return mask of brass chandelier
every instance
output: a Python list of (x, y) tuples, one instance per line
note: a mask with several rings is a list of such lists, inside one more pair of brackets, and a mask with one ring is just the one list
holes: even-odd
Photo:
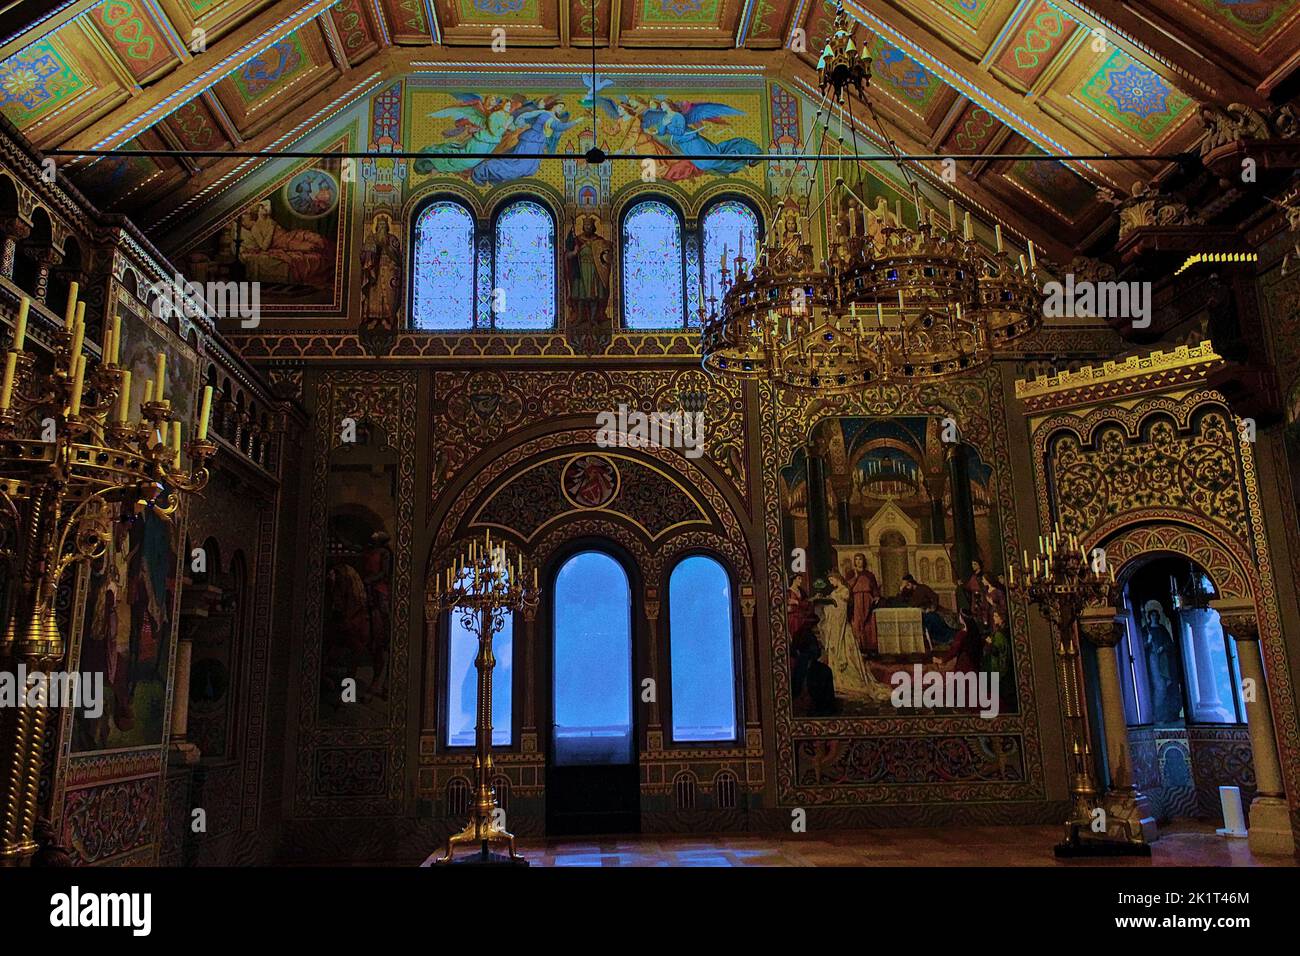
[[(912, 181), (917, 227), (905, 225), (900, 202), (890, 209), (882, 195), (871, 208), (845, 181), (841, 159), (833, 181), (819, 160), (803, 201), (789, 193), (779, 202), (772, 227), (748, 260), (743, 250), (722, 264), (721, 296), (701, 296), (703, 366), (709, 371), (741, 378), (768, 379), (783, 387), (832, 393), (923, 383), (959, 375), (988, 362), (995, 352), (1038, 327), (1044, 315), (1034, 247), (1016, 263), (1004, 249), (1000, 226), (996, 228), (997, 252), (991, 254), (974, 241), (969, 212), (959, 221), (955, 203), (949, 202), (946, 229), (933, 208), (928, 210)], [(847, 15), (841, 5), (818, 65), (822, 100), (811, 133), (821, 124), (823, 146), (836, 108), (840, 113), (840, 153), (844, 154), (844, 128), (853, 130), (852, 163), (858, 163), (857, 137), (848, 90), (856, 91), (876, 115), (867, 93), (872, 59), (854, 44)], [(827, 239), (825, 258), (817, 259), (812, 238), (818, 218)], [(900, 170), (912, 182), (895, 143), (881, 133)], [(823, 182), (822, 201), (812, 210), (808, 200), (820, 173)]]

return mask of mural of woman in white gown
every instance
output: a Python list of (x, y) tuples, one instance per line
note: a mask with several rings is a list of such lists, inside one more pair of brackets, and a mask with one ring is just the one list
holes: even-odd
[(887, 701), (891, 695), (890, 688), (876, 679), (864, 662), (852, 629), (849, 614), (850, 589), (841, 575), (833, 572), (827, 576), (831, 584), (830, 603), (822, 605), (820, 628), (825, 662), (833, 674), (835, 692), (839, 696), (877, 701)]

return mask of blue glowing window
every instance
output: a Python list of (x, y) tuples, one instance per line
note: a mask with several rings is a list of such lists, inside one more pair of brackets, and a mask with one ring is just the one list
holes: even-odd
[(415, 248), (413, 262), (412, 327), (419, 329), (471, 329), (474, 325), (474, 221), (468, 210), (456, 201), (437, 201), (426, 206), (418, 217), (415, 226)]
[(686, 558), (676, 565), (669, 579), (669, 639), (672, 698), (672, 740), (679, 742), (736, 740), (737, 734), (736, 694), (731, 585), (726, 571), (720, 563), (709, 557), (699, 555)]
[[(448, 617), (449, 644), (447, 678), (447, 711), (446, 742), (448, 746), (474, 746), (476, 742), (477, 674), (475, 663), (478, 651), (477, 634), (462, 625), (460, 613), (452, 612)], [(493, 637), (493, 652), (496, 660), (493, 676), (492, 699), (492, 742), (494, 746), (509, 746), (512, 742), (512, 700), (513, 617), (508, 611), (504, 627)]]
[(536, 201), (519, 200), (506, 207), (497, 218), (495, 232), (495, 281), (493, 305), (495, 327), (505, 329), (548, 329), (556, 327), (555, 223), (548, 210)]
[(757, 241), (760, 234), (758, 217), (748, 205), (736, 200), (724, 200), (713, 205), (703, 218), (702, 228), (704, 244), (703, 253), (704, 283), (705, 295), (715, 295), (720, 299), (722, 294), (721, 261), (726, 257), (726, 268), (735, 281), (735, 258), (740, 254), (746, 259), (746, 270), (752, 269), (755, 261)]
[(625, 327), (631, 329), (658, 329), (681, 328), (684, 324), (683, 259), (682, 222), (676, 211), (662, 201), (646, 200), (635, 205), (624, 218), (622, 234), (622, 289)]
[(633, 760), (631, 597), (627, 575), (617, 561), (604, 552), (586, 551), (569, 558), (561, 568), (554, 584), (554, 689), (553, 693), (554, 751), (556, 765), (599, 764), (626, 764)]

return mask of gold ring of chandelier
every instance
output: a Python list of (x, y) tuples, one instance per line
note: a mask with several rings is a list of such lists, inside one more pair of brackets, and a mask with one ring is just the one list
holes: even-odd
[[(783, 387), (831, 393), (922, 383), (964, 374), (990, 361), (994, 353), (1041, 326), (1043, 302), (1033, 242), (1017, 263), (1004, 248), (1000, 225), (995, 229), (996, 251), (991, 252), (974, 239), (969, 212), (959, 221), (957, 208), (950, 199), (946, 227), (913, 186), (916, 226), (906, 225), (900, 201), (890, 210), (883, 195), (871, 206), (838, 176), (829, 183), (823, 174), (823, 198), (815, 210), (789, 193), (778, 205), (772, 226), (747, 259), (744, 250), (723, 254), (720, 297), (701, 295), (702, 363), (707, 371), (739, 378), (768, 379)], [(854, 45), (847, 16), (841, 6), (818, 65), (822, 91), (840, 107), (842, 145), (846, 95), (851, 89), (867, 102), (871, 59)], [(812, 239), (817, 226), (826, 238), (827, 257), (817, 259)], [(834, 109), (818, 110), (824, 143)], [(886, 136), (886, 144), (904, 170), (897, 146)], [(825, 163), (817, 163), (808, 195)], [(856, 126), (852, 159), (857, 162)]]

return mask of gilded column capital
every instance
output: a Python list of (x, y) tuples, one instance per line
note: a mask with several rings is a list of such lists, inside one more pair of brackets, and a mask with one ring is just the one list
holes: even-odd
[(755, 613), (757, 604), (753, 586), (750, 584), (742, 584), (740, 591), (740, 604), (742, 615), (746, 618), (752, 618)]
[(1114, 607), (1108, 604), (1086, 607), (1079, 613), (1078, 624), (1080, 632), (1089, 642), (1098, 647), (1115, 647), (1124, 635), (1124, 618), (1118, 615)]

